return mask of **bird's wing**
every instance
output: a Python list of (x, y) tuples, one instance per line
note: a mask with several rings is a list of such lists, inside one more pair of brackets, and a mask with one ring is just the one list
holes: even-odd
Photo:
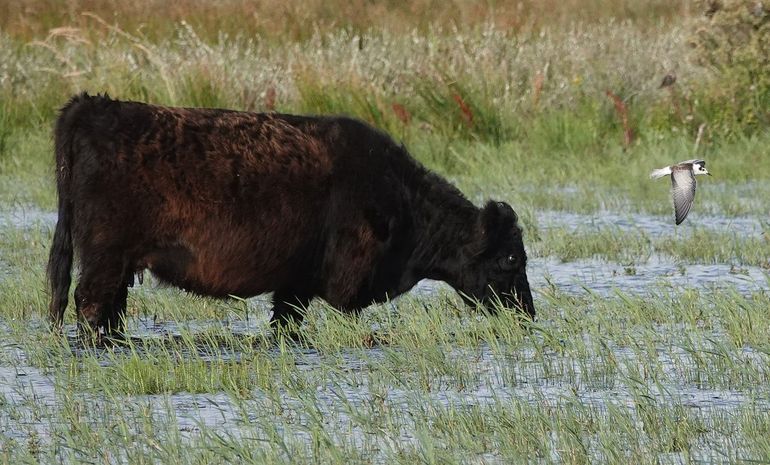
[(690, 160), (683, 161), (677, 164), (678, 165), (688, 165), (699, 164), (705, 167), (706, 162), (704, 161), (706, 160), (698, 159), (694, 159)]
[(678, 225), (682, 223), (688, 214), (692, 205), (694, 199), (696, 187), (696, 181), (691, 169), (684, 170), (674, 170), (671, 175), (672, 183), (672, 193), (675, 210), (676, 225)]

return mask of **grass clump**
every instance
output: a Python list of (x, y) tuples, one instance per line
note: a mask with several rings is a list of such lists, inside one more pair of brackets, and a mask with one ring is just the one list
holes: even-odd
[[(143, 395), (170, 394), (183, 392), (193, 394), (202, 393), (227, 392), (239, 397), (251, 396), (252, 390), (257, 389), (269, 390), (274, 388), (272, 384), (272, 362), (264, 356), (251, 358), (247, 360), (229, 360), (185, 356), (185, 353), (175, 352), (173, 347), (160, 349), (146, 348), (139, 352), (130, 349), (128, 355), (112, 354), (108, 357), (106, 366), (86, 365), (78, 368), (77, 373), (84, 379), (79, 381), (96, 389), (119, 395)], [(220, 357), (227, 354), (220, 352)]]
[(581, 233), (562, 229), (553, 231), (543, 236), (540, 242), (536, 243), (533, 251), (535, 256), (554, 256), (564, 261), (571, 261), (581, 258), (601, 257), (609, 261), (620, 262), (632, 262), (645, 261), (651, 256), (650, 238), (642, 231), (624, 231), (610, 228), (606, 228), (599, 231), (588, 233)]
[(715, 69), (718, 73), (716, 81), (712, 83), (714, 94), (722, 101), (723, 109), (715, 114), (713, 124), (720, 126), (736, 125), (762, 131), (770, 122), (770, 48), (770, 8), (762, 3), (743, 0), (726, 0), (717, 2), (711, 1), (698, 2), (704, 14), (697, 22), (695, 32), (689, 41), (695, 51), (695, 58), (700, 65)]
[(657, 240), (654, 247), (657, 252), (671, 255), (685, 262), (706, 263), (732, 263), (744, 265), (759, 266), (765, 268), (770, 268), (770, 242), (760, 235), (747, 237), (737, 234), (707, 231), (702, 229), (695, 229), (692, 233), (672, 239), (668, 238)]
[(540, 230), (535, 238), (531, 239), (530, 254), (539, 257), (555, 257), (565, 262), (583, 259), (602, 259), (606, 261), (618, 263), (644, 263), (654, 256), (670, 257), (683, 264), (703, 263), (708, 264), (728, 264), (769, 268), (770, 244), (763, 234), (745, 235), (696, 227), (684, 233), (659, 234), (653, 237), (642, 229), (625, 229), (609, 226), (599, 228), (571, 229), (560, 227)]

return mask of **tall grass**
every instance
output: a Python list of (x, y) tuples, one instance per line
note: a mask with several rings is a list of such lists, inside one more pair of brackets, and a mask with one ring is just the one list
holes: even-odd
[[(424, 32), (399, 35), (389, 31), (361, 35), (346, 29), (314, 33), (306, 42), (270, 44), (258, 36), (202, 38), (192, 26), (177, 25), (172, 36), (153, 42), (136, 31), (119, 29), (92, 15), (87, 15), (88, 28), (59, 30), (24, 44), (9, 34), (0, 35), (0, 49), (7, 62), (0, 72), (3, 93), (15, 98), (3, 104), (28, 118), (49, 117), (68, 95), (77, 90), (106, 91), (116, 96), (177, 105), (224, 105), (237, 108), (264, 109), (264, 99), (257, 98), (274, 88), (276, 109), (287, 111), (333, 111), (350, 113), (393, 128), (400, 122), (391, 105), (399, 102), (412, 116), (410, 125), (435, 128), (448, 135), (466, 135), (494, 142), (521, 138), (555, 117), (567, 115), (569, 123), (590, 122), (592, 147), (602, 147), (601, 138), (619, 138), (613, 104), (604, 95), (609, 90), (626, 101), (630, 122), (640, 133), (670, 128), (672, 121), (660, 117), (673, 111), (667, 94), (656, 87), (663, 74), (677, 62), (680, 85), (694, 89), (710, 79), (707, 71), (688, 64), (687, 25), (663, 25), (644, 28), (632, 22), (612, 22), (545, 30), (539, 34), (516, 34), (489, 26), (457, 34), (433, 28)], [(708, 105), (692, 98), (689, 88), (682, 95), (694, 109), (682, 129), (689, 129), (709, 116), (698, 113)], [(581, 125), (553, 135), (558, 140), (581, 135), (586, 126)], [(92, 38), (90, 30), (102, 31)]]
[(379, 28), (402, 34), (439, 25), (446, 28), (470, 29), (491, 22), (498, 28), (518, 31), (569, 26), (575, 22), (594, 22), (616, 18), (628, 18), (643, 24), (653, 25), (661, 21), (670, 21), (693, 13), (692, 1), (632, 0), (539, 0), (480, 2), (457, 0), (448, 3), (423, 0), (408, 2), (323, 1), (317, 0), (305, 1), (291, 0), (278, 5), (266, 1), (225, 0), (213, 5), (202, 0), (182, 0), (171, 3), (158, 0), (142, 0), (135, 2), (121, 2), (106, 0), (33, 0), (22, 3), (9, 1), (0, 3), (5, 13), (0, 20), (0, 28), (13, 35), (27, 40), (45, 35), (52, 29), (62, 27), (87, 27), (88, 23), (81, 14), (85, 12), (94, 13), (124, 29), (140, 31), (149, 38), (158, 39), (174, 34), (174, 24), (185, 20), (210, 40), (222, 33), (262, 34), (277, 42), (308, 39), (317, 31), (325, 32), (345, 27), (360, 33)]
[[(538, 33), (514, 32), (489, 25), (452, 32), (436, 26), (402, 35), (386, 30), (358, 33), (349, 29), (318, 30), (305, 41), (273, 43), (258, 35), (205, 37), (189, 24), (174, 24), (173, 33), (151, 40), (140, 31), (123, 29), (97, 16), (88, 13), (81, 28), (58, 29), (28, 42), (0, 31), (0, 169), (17, 179), (4, 178), (3, 199), (53, 207), (52, 190), (42, 191), (50, 182), (50, 130), (58, 108), (76, 91), (107, 92), (114, 97), (174, 105), (227, 107), (246, 110), (312, 113), (346, 113), (362, 118), (402, 139), (418, 158), (462, 183), (484, 183), (473, 192), (513, 184), (518, 193), (526, 186), (572, 187), (580, 180), (619, 189), (622, 195), (586, 190), (582, 207), (570, 197), (538, 188), (525, 201), (536, 207), (557, 208), (625, 207), (623, 201), (660, 214), (668, 212), (668, 200), (649, 202), (651, 192), (666, 191), (645, 179), (646, 172), (656, 165), (690, 157), (699, 128), (705, 127), (698, 153), (717, 163), (714, 170), (722, 180), (768, 177), (761, 162), (767, 147), (764, 131), (743, 136), (740, 123), (723, 133), (713, 126), (722, 96), (707, 94), (719, 78), (708, 69), (693, 65), (686, 43), (690, 28), (686, 19), (660, 24), (619, 21), (573, 24), (562, 29), (544, 28)], [(729, 189), (709, 199), (718, 205), (711, 211), (744, 214), (752, 210), (735, 201)], [(669, 90), (658, 88), (661, 77), (675, 67), (677, 75), (675, 103)], [(607, 91), (623, 102), (625, 125)], [(624, 141), (629, 128), (633, 131), (633, 143)], [(537, 160), (538, 170), (523, 169)]]

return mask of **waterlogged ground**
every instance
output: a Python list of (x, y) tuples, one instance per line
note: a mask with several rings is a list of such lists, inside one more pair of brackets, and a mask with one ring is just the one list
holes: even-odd
[[(244, 2), (223, 2), (217, 10), (175, 1), (173, 11), (149, 9), (141, 2), (69, 2), (66, 9), (30, 1), (0, 17), (0, 117), (0, 464), (39, 463), (207, 464), (212, 463), (766, 463), (770, 462), (770, 278), (770, 134), (767, 130), (767, 86), (748, 76), (762, 75), (759, 58), (729, 66), (703, 66), (710, 28), (761, 22), (762, 2), (746, 2), (737, 23), (714, 12), (712, 2), (599, 0), (576, 2), (451, 2), (449, 11), (431, 2), (410, 2), (408, 11), (372, 2), (276, 9), (281, 19), (228, 12)], [(389, 132), (426, 166), (446, 176), (478, 205), (490, 198), (511, 202), (523, 223), (538, 320), (526, 323), (509, 311), (486, 316), (465, 308), (445, 285), (424, 281), (408, 295), (349, 319), (315, 302), (296, 342), (266, 330), (268, 297), (214, 302), (160, 286), (150, 277), (130, 292), (127, 342), (94, 348), (78, 337), (70, 309), (64, 336), (50, 334), (44, 319), (48, 302), (44, 272), (56, 210), (51, 132), (58, 109), (75, 92), (85, 91), (162, 104), (310, 114), (351, 114)], [(713, 176), (699, 179), (696, 202), (685, 224), (674, 227), (668, 179), (650, 181), (649, 170), (695, 157), (706, 159)], [(679, 76), (674, 86), (659, 87), (667, 72)], [(722, 51), (745, 56), (739, 40)], [(80, 12), (79, 4), (104, 3), (110, 12), (96, 6)]]
[(196, 463), (227, 462), (422, 463), (599, 462), (630, 463), (770, 462), (770, 283), (765, 224), (746, 216), (699, 215), (676, 229), (670, 217), (606, 211), (582, 214), (548, 210), (528, 212), (529, 274), (539, 313), (537, 323), (522, 322), (509, 311), (491, 317), (465, 309), (444, 284), (426, 281), (393, 303), (370, 308), (358, 319), (344, 317), (318, 303), (311, 308), (299, 343), (266, 331), (268, 298), (223, 302), (192, 297), (157, 285), (150, 276), (130, 293), (129, 341), (110, 347), (89, 347), (78, 337), (73, 323), (66, 325), (64, 338), (48, 334), (43, 317), (46, 301), (42, 272), (55, 213), (19, 208), (2, 213), (3, 253), (0, 257), (0, 455), (5, 462)]

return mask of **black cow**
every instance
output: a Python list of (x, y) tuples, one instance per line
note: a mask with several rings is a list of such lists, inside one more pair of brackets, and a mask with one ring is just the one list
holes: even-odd
[(79, 319), (96, 330), (119, 331), (126, 306), (127, 288), (133, 284), (134, 273), (147, 269), (163, 281), (201, 295), (247, 297), (273, 291), (273, 320), (282, 323), (302, 317), (299, 310), (317, 296), (346, 312), (405, 293), (423, 278), (446, 281), (468, 301), (479, 300), (493, 310), (497, 301), (523, 309), (531, 317), (535, 312), (526, 273), (527, 259), (515, 212), (507, 203), (491, 201), (478, 209), (447, 181), (423, 167), (387, 135), (358, 120), (348, 118), (262, 114), (216, 109), (173, 108), (81, 94), (72, 98), (62, 109), (54, 130), (59, 215), (47, 269), (51, 288), (50, 318), (61, 326), (71, 279), (73, 251), (78, 251), (82, 273), (74, 294)]

